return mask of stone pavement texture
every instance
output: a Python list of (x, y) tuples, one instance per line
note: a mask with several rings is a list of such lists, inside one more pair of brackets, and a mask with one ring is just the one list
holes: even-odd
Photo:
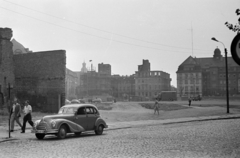
[[(229, 114), (225, 113), (220, 113), (216, 112), (213, 116), (212, 114), (214, 113), (214, 108), (209, 108), (209, 109), (206, 114), (206, 110), (203, 116), (199, 115), (199, 111), (202, 109), (195, 106), (191, 112), (192, 114), (189, 118), (189, 116), (184, 117), (186, 114), (186, 110), (176, 110), (174, 114), (176, 114), (178, 118), (174, 118), (174, 117), (169, 119), (168, 117), (164, 118), (163, 116), (159, 115), (160, 119), (156, 120), (145, 120), (129, 121), (111, 122), (107, 123), (109, 127), (104, 131), (122, 129), (127, 128), (131, 128), (145, 126), (162, 125), (178, 123), (192, 122), (197, 121), (219, 120), (224, 119), (236, 119), (240, 118), (240, 113), (237, 109), (237, 112), (233, 110), (231, 110), (235, 112)], [(21, 133), (21, 128), (17, 125), (15, 125), (15, 131), (11, 133), (11, 137), (9, 138), (8, 126), (6, 125), (0, 125), (0, 143), (2, 142), (14, 140), (23, 140), (35, 138), (35, 136), (31, 131), (32, 127), (28, 124), (27, 123), (26, 133)], [(37, 120), (35, 119), (33, 118), (33, 120)], [(157, 114), (156, 117), (158, 116)]]

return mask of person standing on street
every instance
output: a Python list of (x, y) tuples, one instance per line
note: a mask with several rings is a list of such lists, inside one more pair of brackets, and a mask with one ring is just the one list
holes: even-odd
[(189, 99), (189, 106), (191, 106), (191, 101), (192, 101), (190, 96)]
[(14, 130), (14, 126), (15, 120), (22, 129), (22, 126), (19, 120), (19, 117), (21, 117), (21, 107), (19, 103), (17, 102), (17, 98), (14, 98), (13, 105), (11, 110), (10, 121), (10, 126), (11, 124), (10, 128), (10, 132), (13, 132)]
[(23, 109), (24, 113), (23, 124), (22, 128), (22, 132), (20, 133), (25, 133), (26, 124), (27, 120), (29, 124), (33, 127), (34, 127), (34, 123), (32, 122), (32, 118), (31, 114), (32, 112), (32, 108), (30, 104), (29, 106), (29, 102), (27, 99), (25, 102), (24, 111)]
[(157, 112), (159, 116), (159, 104), (157, 99), (155, 100), (154, 109), (154, 114)]

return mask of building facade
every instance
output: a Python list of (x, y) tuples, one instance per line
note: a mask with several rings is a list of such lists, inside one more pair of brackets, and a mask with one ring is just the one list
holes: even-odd
[(111, 95), (111, 65), (102, 63), (98, 65), (98, 72), (92, 69), (92, 65), (91, 67), (91, 71), (86, 71), (88, 72), (81, 73), (80, 78), (80, 85), (78, 89), (78, 97), (81, 98), (91, 98), (100, 96), (105, 95), (105, 96), (110, 95)]
[(119, 100), (152, 100), (155, 96), (162, 91), (170, 91), (171, 89), (170, 83), (171, 81), (170, 75), (168, 73), (161, 71), (150, 71), (150, 62), (147, 60), (143, 60), (143, 64), (138, 66), (138, 70), (135, 75), (125, 76), (115, 75), (111, 75), (111, 65), (102, 63), (98, 64), (98, 72), (94, 71), (95, 70), (85, 72), (81, 74), (80, 81), (81, 84), (78, 89), (78, 98), (93, 98), (97, 96), (110, 96)]
[[(225, 58), (221, 55), (221, 51), (216, 47), (212, 58), (197, 58), (189, 57), (178, 67), (177, 74), (177, 91), (178, 97), (189, 97), (198, 95), (203, 96), (221, 96), (226, 95), (226, 73)], [(231, 57), (227, 57), (228, 63), (229, 90), (229, 94), (232, 95), (240, 94), (240, 68), (234, 61)]]
[(148, 60), (143, 60), (143, 64), (138, 66), (138, 71), (135, 72), (135, 96), (139, 97), (142, 100), (151, 100), (158, 94), (162, 91), (170, 91), (171, 89), (171, 84), (170, 86), (171, 81), (170, 74), (167, 73), (162, 71), (151, 71), (150, 66), (150, 64)]
[(127, 76), (113, 75), (111, 78), (111, 87), (112, 95), (114, 98), (118, 98), (120, 100), (133, 100), (135, 96), (135, 76), (133, 75)]
[(14, 88), (16, 95), (20, 101), (29, 100), (34, 109), (37, 110), (37, 109), (48, 112), (57, 112), (60, 107), (65, 104), (65, 82), (66, 76), (65, 78), (66, 72), (66, 54), (65, 50), (56, 50), (52, 51), (46, 51), (29, 53), (21, 54), (17, 54), (13, 56), (14, 69), (15, 81), (15, 86)]
[(66, 98), (70, 100), (75, 99), (77, 98), (76, 89), (79, 85), (80, 77), (79, 79), (78, 73), (74, 72), (67, 68), (66, 69), (66, 75), (65, 84), (66, 88), (65, 86), (66, 93), (65, 91), (66, 95)]

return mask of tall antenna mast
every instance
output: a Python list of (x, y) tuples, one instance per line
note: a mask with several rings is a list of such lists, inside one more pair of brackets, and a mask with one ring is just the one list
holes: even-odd
[(192, 57), (194, 55), (193, 50), (193, 34), (192, 21), (191, 23), (191, 32), (192, 44)]

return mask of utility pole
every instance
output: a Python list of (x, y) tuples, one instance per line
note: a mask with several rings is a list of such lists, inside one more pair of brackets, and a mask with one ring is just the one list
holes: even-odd
[(10, 83), (8, 83), (8, 101), (10, 108), (9, 122), (9, 139), (11, 137), (10, 130), (10, 126), (11, 112), (11, 88), (12, 90)]

